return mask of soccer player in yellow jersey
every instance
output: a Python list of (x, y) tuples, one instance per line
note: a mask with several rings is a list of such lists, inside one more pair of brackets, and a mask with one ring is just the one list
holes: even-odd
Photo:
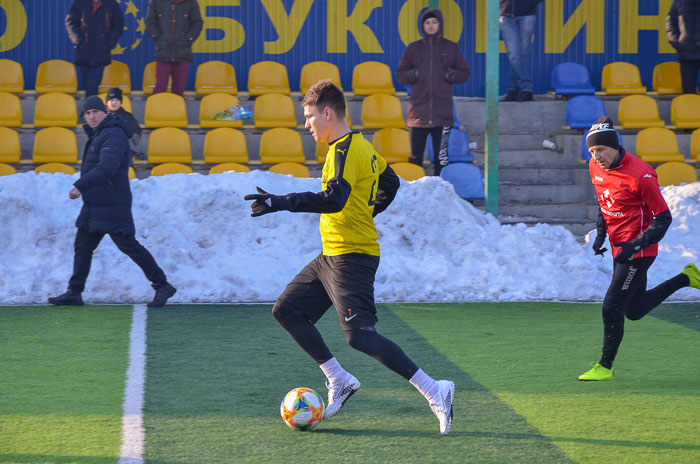
[(322, 192), (291, 193), (283, 196), (269, 194), (258, 187), (258, 193), (244, 196), (245, 200), (252, 200), (252, 217), (282, 210), (320, 213), (320, 230), (323, 246), (323, 252), (309, 263), (287, 286), (274, 305), (273, 316), (301, 347), (317, 362), (327, 378), (328, 404), (324, 413), (324, 421), (336, 415), (345, 403), (361, 386), (356, 377), (344, 370), (332, 354), (314, 324), (334, 304), (347, 341), (351, 347), (369, 355), (406, 379), (424, 395), (439, 421), (441, 434), (448, 435), (451, 426), (453, 413), (454, 382), (444, 380), (435, 381), (415, 364), (398, 345), (378, 333), (375, 327), (377, 317), (374, 302), (374, 283), (380, 252), (373, 217), (385, 210), (394, 199), (400, 183), (394, 171), (361, 134), (350, 130), (345, 116), (346, 106), (342, 91), (329, 80), (321, 80), (310, 88), (302, 102), (307, 128), (317, 142), (328, 142), (329, 149), (322, 172)]

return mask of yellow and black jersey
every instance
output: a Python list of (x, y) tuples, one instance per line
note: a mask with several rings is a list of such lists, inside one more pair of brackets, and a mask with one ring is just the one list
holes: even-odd
[(364, 138), (361, 133), (353, 131), (330, 143), (328, 152), (322, 173), (322, 191), (318, 193), (307, 192), (288, 194), (283, 209), (296, 212), (321, 212), (320, 227), (324, 255), (329, 256), (357, 253), (379, 256), (380, 252), (373, 216), (385, 210), (394, 199), (400, 183), (398, 177), (369, 141)]

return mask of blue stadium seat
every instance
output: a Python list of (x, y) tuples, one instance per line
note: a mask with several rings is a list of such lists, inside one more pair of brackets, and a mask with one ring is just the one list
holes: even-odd
[[(587, 129), (583, 134), (581, 141), (581, 159), (587, 162), (591, 159), (591, 156), (587, 148), (586, 139), (586, 137), (589, 131)], [(623, 145), (622, 140), (620, 133), (616, 131), (618, 138), (618, 140), (621, 147)]]
[[(465, 132), (455, 128), (453, 128), (450, 132), (448, 143), (448, 163), (473, 163), (473, 156), (470, 150), (468, 136)], [(432, 162), (434, 161), (434, 155), (432, 143), (432, 138), (429, 134), (427, 141), (427, 159)]]
[(578, 63), (570, 62), (564, 62), (554, 66), (551, 75), (551, 86), (556, 95), (591, 95), (596, 92), (590, 81), (589, 71), (586, 66)]
[(485, 198), (484, 191), (484, 184), (481, 170), (473, 164), (465, 163), (454, 163), (443, 167), (440, 175), (443, 179), (452, 183), (457, 194), (462, 198), (466, 200), (482, 200)]
[(593, 123), (606, 113), (603, 101), (598, 97), (587, 95), (581, 95), (574, 97), (567, 101), (566, 110), (566, 124), (573, 129), (589, 129)]

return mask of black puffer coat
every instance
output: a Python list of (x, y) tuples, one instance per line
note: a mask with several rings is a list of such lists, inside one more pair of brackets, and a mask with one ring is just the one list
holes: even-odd
[(500, 16), (528, 16), (536, 14), (537, 5), (544, 0), (500, 0), (500, 7), (499, 12)]
[(121, 8), (114, 0), (102, 0), (102, 4), (93, 13), (93, 2), (89, 0), (73, 0), (65, 21), (66, 28), (70, 39), (75, 46), (75, 64), (79, 66), (108, 66), (111, 62), (111, 50), (116, 46), (124, 28), (124, 20)]
[(128, 138), (132, 135), (131, 128), (124, 120), (114, 115), (107, 115), (100, 125), (94, 130), (85, 125), (85, 130), (89, 137), (84, 150), (80, 178), (73, 184), (81, 193), (84, 204), (76, 221), (76, 227), (91, 233), (100, 233), (130, 235), (135, 235), (135, 228), (131, 212), (132, 198), (128, 176), (130, 157)]
[(203, 22), (197, 0), (151, 0), (148, 9), (146, 20), (146, 32), (156, 43), (154, 58), (156, 62), (175, 62), (192, 61), (192, 45), (199, 36), (203, 27)]
[(700, 60), (700, 5), (697, 0), (674, 0), (665, 21), (667, 37), (670, 43), (677, 51), (679, 60), (687, 61)]

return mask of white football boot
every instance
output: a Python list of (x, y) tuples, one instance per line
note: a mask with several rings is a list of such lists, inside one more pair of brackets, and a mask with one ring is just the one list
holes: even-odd
[(444, 380), (440, 380), (436, 382), (439, 385), (439, 389), (437, 397), (435, 401), (430, 403), (430, 408), (439, 421), (441, 435), (448, 435), (451, 427), (453, 416), (453, 402), (455, 390), (455, 386), (452, 381)]
[(348, 378), (342, 383), (332, 385), (326, 382), (326, 386), (328, 389), (328, 403), (323, 414), (323, 420), (328, 420), (337, 414), (349, 398), (360, 388), (361, 384), (353, 375), (348, 373)]

